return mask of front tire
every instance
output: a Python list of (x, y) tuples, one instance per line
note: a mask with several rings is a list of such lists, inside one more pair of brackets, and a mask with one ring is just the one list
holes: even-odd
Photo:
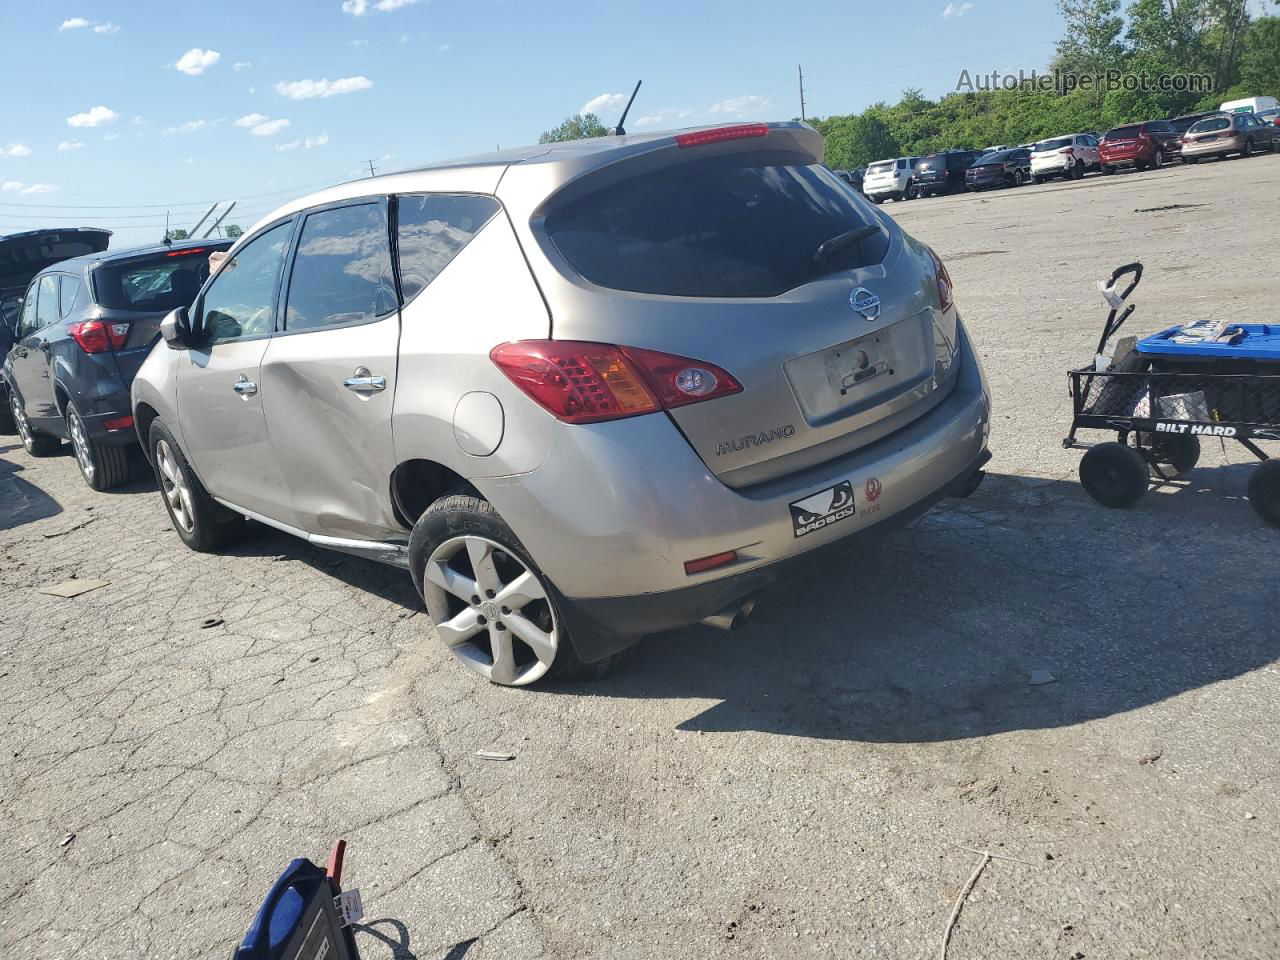
[(213, 500), (194, 473), (169, 429), (157, 419), (152, 425), (149, 436), (149, 447), (157, 481), (174, 529), (187, 546), (196, 552), (213, 552), (234, 542), (244, 534), (245, 518)]
[(9, 402), (9, 392), (1, 382), (0, 385), (0, 434), (9, 435), (16, 433), (16, 426), (13, 415)]
[(1160, 169), (1164, 163), (1164, 154), (1162, 150), (1157, 149), (1155, 153), (1153, 162), (1152, 169)]
[[(409, 542), (411, 574), (441, 639), (462, 665), (498, 685), (524, 687), (544, 679), (592, 678), (605, 675), (623, 656), (618, 652), (594, 664), (580, 659), (565, 616), (567, 602), (534, 562), (516, 535), (494, 507), (468, 488), (434, 502), (415, 523)], [(579, 633), (588, 628), (578, 623), (572, 628)]]
[(1240, 154), (1241, 158), (1250, 158), (1253, 154), (1253, 143), (1252, 139), (1246, 139)]
[(89, 437), (83, 421), (73, 403), (67, 403), (66, 418), (68, 430), (76, 460), (85, 481), (91, 489), (101, 492), (118, 486), (129, 480), (130, 468), (129, 450), (123, 446), (109, 446), (93, 440)]
[(1108, 176), (1115, 174), (1116, 170), (1115, 166), (1103, 164), (1101, 168), (1103, 175)]
[(1273, 459), (1262, 462), (1253, 472), (1248, 485), (1248, 497), (1255, 510), (1269, 523), (1280, 526), (1280, 460)]
[(1021, 187), (1024, 183), (1023, 175), (1021, 170), (1015, 170), (1013, 181), (1013, 187)]
[(30, 424), (25, 414), (22, 402), (16, 393), (9, 390), (9, 408), (18, 435), (27, 453), (34, 457), (46, 457), (56, 455), (61, 448), (61, 440), (54, 436), (37, 431)]
[(1138, 502), (1147, 491), (1149, 482), (1147, 462), (1137, 450), (1119, 442), (1106, 442), (1093, 447), (1082, 458), (1079, 469), (1081, 483), (1092, 498), (1102, 505), (1114, 508), (1126, 508)]

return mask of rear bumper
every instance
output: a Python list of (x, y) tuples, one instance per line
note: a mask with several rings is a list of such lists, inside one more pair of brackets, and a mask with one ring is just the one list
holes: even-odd
[(965, 184), (967, 188), (976, 188), (1001, 186), (1012, 181), (1001, 175), (987, 175), (987, 176), (967, 178)]
[[(633, 636), (693, 623), (779, 578), (788, 564), (828, 546), (909, 521), (968, 479), (983, 461), (989, 429), (990, 395), (981, 367), (966, 334), (962, 336), (957, 382), (950, 395), (927, 414), (876, 443), (798, 474), (745, 489), (727, 488), (706, 466), (663, 414), (593, 425), (560, 426), (548, 461), (534, 473), (476, 483), (511, 525), (536, 562), (582, 616), (607, 635)], [(789, 504), (847, 482), (853, 490), (854, 511), (827, 525), (796, 538)], [(693, 576), (685, 575), (684, 562), (733, 550), (740, 558), (731, 566)]]
[(1033, 159), (1031, 165), (1031, 173), (1036, 176), (1045, 176), (1057, 174), (1064, 174), (1070, 171), (1074, 165), (1074, 160), (1065, 157), (1061, 159), (1038, 161)]
[(1222, 153), (1239, 152), (1243, 147), (1243, 139), (1233, 137), (1231, 138), (1220, 138), (1214, 141), (1183, 144), (1181, 154), (1185, 157), (1213, 156)]
[(1153, 161), (1154, 153), (1146, 151), (1137, 150), (1133, 151), (1126, 151), (1113, 154), (1101, 153), (1101, 163), (1106, 166), (1117, 167), (1135, 166), (1140, 163), (1148, 164)]
[(895, 183), (885, 184), (868, 185), (864, 183), (863, 192), (869, 196), (891, 196), (900, 193), (905, 189), (905, 185), (901, 186)]

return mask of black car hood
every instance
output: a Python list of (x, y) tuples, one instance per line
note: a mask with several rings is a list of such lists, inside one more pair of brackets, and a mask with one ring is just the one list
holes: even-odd
[(101, 252), (107, 248), (112, 231), (98, 228), (65, 228), (29, 231), (0, 237), (0, 291), (9, 292), (15, 289), (21, 294), (35, 275), (45, 268), (70, 258)]

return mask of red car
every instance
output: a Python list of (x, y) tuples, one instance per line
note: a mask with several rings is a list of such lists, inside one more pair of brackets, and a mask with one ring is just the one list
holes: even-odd
[(1103, 174), (1113, 174), (1118, 167), (1133, 166), (1140, 170), (1159, 168), (1168, 160), (1177, 158), (1181, 150), (1180, 135), (1170, 122), (1161, 120), (1118, 127), (1108, 131), (1100, 142), (1100, 156)]

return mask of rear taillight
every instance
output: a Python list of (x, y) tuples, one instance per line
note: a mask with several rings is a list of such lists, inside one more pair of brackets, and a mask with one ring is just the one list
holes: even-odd
[(491, 350), (491, 360), (525, 393), (559, 419), (571, 423), (589, 423), (640, 415), (740, 392), (743, 388), (730, 374), (715, 365), (655, 351), (589, 342), (540, 340), (505, 343)]
[(132, 428), (135, 422), (133, 416), (124, 416), (116, 418), (107, 419), (102, 422), (102, 426), (109, 431), (115, 431)]
[(176, 250), (166, 253), (166, 257), (180, 257), (204, 254), (210, 251), (208, 248), (199, 247)]
[(127, 322), (104, 323), (100, 320), (89, 320), (68, 324), (68, 333), (86, 353), (95, 354), (122, 349), (128, 338), (130, 326)]
[(927, 248), (930, 256), (934, 264), (937, 289), (939, 298), (940, 310), (945, 313), (954, 303), (954, 290), (953, 283), (945, 266), (937, 255), (931, 248)]
[(686, 148), (707, 145), (731, 140), (766, 137), (770, 131), (768, 125), (763, 123), (754, 123), (750, 124), (742, 124), (676, 135), (675, 140), (679, 148)]

